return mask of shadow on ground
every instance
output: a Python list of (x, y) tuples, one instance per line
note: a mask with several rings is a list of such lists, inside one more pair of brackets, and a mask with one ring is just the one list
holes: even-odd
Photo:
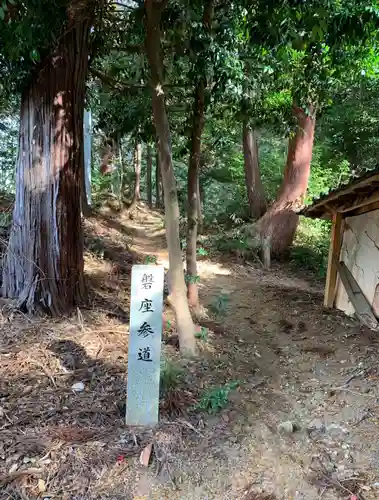
[[(162, 412), (160, 426), (156, 429), (133, 429), (124, 425), (124, 406), (127, 371), (129, 291), (131, 266), (144, 260), (159, 242), (153, 238), (161, 219), (145, 213), (129, 222), (120, 215), (118, 221), (92, 220), (86, 222), (86, 271), (92, 292), (92, 307), (80, 309), (74, 317), (59, 320), (31, 319), (3, 310), (0, 341), (0, 498), (36, 498), (42, 496), (37, 479), (43, 479), (47, 496), (63, 499), (129, 499), (139, 496), (155, 499), (186, 500), (203, 499), (264, 500), (264, 492), (277, 500), (319, 500), (346, 499), (346, 488), (359, 499), (372, 500), (378, 497), (373, 485), (377, 479), (378, 378), (377, 361), (379, 351), (377, 337), (339, 313), (326, 314), (322, 308), (322, 293), (313, 283), (279, 268), (270, 273), (253, 266), (205, 261), (199, 266), (201, 278), (200, 296), (210, 313), (203, 339), (198, 340), (200, 355), (196, 360), (182, 360), (176, 347), (167, 340), (176, 333), (172, 311), (166, 308), (166, 316), (172, 323), (166, 326), (162, 356), (178, 369), (174, 384), (180, 405), (176, 405), (177, 416)], [(153, 442), (152, 460), (148, 469), (139, 466), (139, 455), (146, 445)], [(75, 392), (71, 387), (78, 382), (84, 383), (84, 392)], [(290, 432), (282, 432), (290, 423), (295, 424)], [(162, 256), (165, 250), (162, 246), (156, 248)]]

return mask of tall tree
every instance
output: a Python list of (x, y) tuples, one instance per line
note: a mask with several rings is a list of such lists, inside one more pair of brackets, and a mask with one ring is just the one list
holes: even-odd
[(161, 195), (162, 191), (161, 186), (161, 171), (159, 161), (159, 153), (157, 153), (156, 155), (156, 159), (155, 180), (156, 196), (155, 207), (157, 208), (161, 208)]
[(134, 187), (133, 196), (130, 208), (131, 210), (134, 209), (137, 203), (140, 199), (140, 186), (141, 174), (142, 152), (142, 146), (141, 142), (138, 137), (135, 144), (134, 157), (134, 166), (135, 180)]
[(201, 215), (199, 208), (200, 204), (199, 195), (199, 172), (201, 148), (201, 137), (204, 126), (204, 115), (205, 101), (204, 90), (205, 83), (202, 78), (201, 81), (196, 85), (191, 136), (190, 161), (188, 171), (188, 200), (187, 223), (187, 231), (186, 268), (188, 284), (188, 298), (189, 304), (193, 307), (197, 307), (199, 299), (198, 297), (197, 276), (197, 258), (196, 260), (198, 226)]
[(176, 185), (172, 162), (171, 141), (170, 128), (166, 108), (164, 88), (160, 22), (162, 14), (167, 2), (163, 0), (145, 0), (146, 20), (146, 51), (151, 73), (152, 103), (154, 120), (158, 144), (159, 160), (163, 183), (165, 206), (166, 234), (169, 254), (170, 278), (172, 289), (172, 299), (175, 313), (181, 353), (194, 355), (196, 351), (195, 329), (188, 306), (181, 254), (179, 231), (179, 209)]
[(337, 1), (311, 1), (297, 4), (296, 7), (280, 0), (271, 2), (268, 6), (265, 2), (251, 8), (254, 27), (250, 31), (251, 38), (275, 52), (279, 64), (285, 64), (292, 75), (293, 121), (294, 126), (289, 140), (287, 161), (285, 167), (282, 185), (278, 192), (277, 199), (257, 225), (264, 250), (266, 265), (269, 265), (271, 251), (277, 254), (285, 252), (292, 243), (298, 222), (297, 210), (304, 200), (308, 185), (312, 155), (316, 113), (332, 98), (338, 87), (339, 83), (351, 70), (357, 71), (358, 67), (356, 63), (366, 51), (366, 42), (377, 28), (377, 9), (359, 0), (354, 0), (348, 4)]
[(259, 164), (258, 142), (257, 139), (256, 132), (249, 124), (246, 118), (243, 121), (243, 142), (244, 164), (245, 176), (250, 217), (254, 220), (258, 219), (263, 216), (267, 209), (267, 205), (265, 197), (264, 188), (261, 180)]
[(294, 103), (293, 111), (297, 126), (295, 132), (289, 140), (287, 159), (285, 167), (283, 181), (276, 200), (260, 221), (260, 232), (264, 254), (264, 264), (266, 268), (270, 268), (270, 261), (271, 251), (275, 254), (281, 254), (291, 245), (295, 234), (298, 222), (297, 210), (303, 206), (308, 186), (313, 148), (315, 125), (315, 118), (310, 109), (307, 113)]
[[(249, 214), (252, 219), (256, 220), (263, 216), (267, 209), (267, 205), (264, 188), (261, 179), (259, 160), (258, 142), (256, 130), (256, 123), (262, 113), (262, 96), (267, 88), (267, 82), (265, 82), (261, 71), (252, 72), (249, 63), (245, 59), (244, 63), (243, 86), (243, 97), (241, 101), (240, 110), (237, 109), (237, 115), (239, 112), (242, 123), (242, 140), (244, 160), (244, 167), (247, 196), (249, 207)], [(262, 61), (263, 57), (258, 51), (253, 49), (245, 42), (243, 47), (246, 53), (249, 48), (250, 57), (255, 60), (257, 67)], [(259, 92), (256, 90), (259, 84)]]
[(202, 5), (203, 9), (202, 21), (203, 27), (203, 33), (196, 33), (197, 36), (192, 39), (193, 52), (196, 59), (194, 65), (194, 76), (197, 80), (194, 93), (190, 146), (190, 155), (188, 173), (187, 192), (188, 198), (187, 221), (186, 270), (187, 274), (188, 300), (191, 307), (198, 308), (199, 302), (197, 279), (197, 242), (198, 230), (201, 219), (201, 206), (199, 182), (199, 178), (201, 151), (201, 143), (205, 120), (206, 95), (207, 79), (207, 56), (207, 52), (209, 48), (214, 11), (214, 5), (213, 0), (204, 0)]
[[(94, 15), (94, 3), (89, 1), (72, 1), (56, 11), (56, 17), (62, 16), (61, 32), (56, 45), (43, 47), (47, 54), (36, 67), (24, 85), (21, 98), (20, 119), (19, 152), (16, 170), (16, 196), (11, 233), (3, 270), (3, 296), (17, 299), (18, 305), (32, 311), (41, 308), (54, 315), (68, 312), (86, 297), (83, 270), (83, 237), (81, 219), (81, 198), (83, 167), (83, 123), (85, 84), (88, 69), (90, 28)], [(33, 3), (25, 10), (20, 9), (9, 14), (12, 21), (4, 30), (9, 32), (15, 26), (23, 27), (27, 17), (30, 24), (33, 17)], [(37, 16), (41, 15), (41, 6), (37, 6)]]
[(147, 164), (146, 173), (146, 180), (147, 198), (148, 204), (151, 209), (152, 207), (152, 148), (150, 143), (147, 144), (146, 156), (147, 156), (146, 160)]

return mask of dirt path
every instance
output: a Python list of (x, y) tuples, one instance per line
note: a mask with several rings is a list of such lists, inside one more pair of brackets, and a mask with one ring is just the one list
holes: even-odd
[[(124, 425), (125, 382), (127, 369), (130, 266), (152, 255), (167, 266), (162, 217), (141, 207), (132, 221), (125, 215), (104, 214), (86, 223), (86, 266), (93, 297), (92, 307), (64, 321), (30, 320), (3, 307), (0, 342), (0, 499), (46, 497), (64, 499), (132, 499), (137, 498), (187, 500), (264, 500), (263, 493), (272, 495), (269, 500), (328, 500), (349, 499), (372, 500), (379, 498), (378, 406), (378, 341), (374, 334), (360, 328), (351, 320), (339, 314), (325, 314), (322, 310), (322, 288), (280, 267), (269, 273), (250, 265), (222, 264), (216, 259), (202, 260), (199, 265), (201, 300), (208, 310), (210, 330), (205, 340), (199, 340), (200, 356), (196, 361), (182, 361), (177, 350), (172, 326), (165, 326), (163, 356), (182, 368), (183, 376), (177, 393), (181, 415), (168, 415), (166, 401), (162, 408), (162, 424), (155, 430), (133, 430)], [(211, 393), (219, 398), (230, 387), (229, 401), (215, 414), (193, 408), (193, 402), (203, 403)], [(153, 463), (147, 468), (139, 467), (139, 455), (144, 446), (154, 441)], [(85, 385), (84, 392), (75, 393), (71, 386), (79, 381)]]
[[(238, 379), (242, 381), (239, 392), (233, 395), (231, 407), (206, 422), (205, 441), (195, 453), (199, 453), (196, 472), (187, 464), (188, 483), (183, 485), (177, 498), (243, 498), (242, 492), (250, 489), (272, 493), (279, 499), (319, 499), (350, 498), (354, 493), (360, 498), (379, 498), (379, 488), (377, 470), (379, 455), (376, 448), (378, 411), (377, 396), (377, 373), (378, 343), (374, 335), (362, 330), (351, 320), (339, 314), (323, 314), (321, 286), (278, 269), (268, 273), (252, 266), (224, 265), (204, 259), (199, 265), (201, 300), (210, 308), (222, 295), (224, 308), (215, 319), (221, 323), (226, 333), (224, 338), (212, 338), (205, 357), (212, 365), (210, 373), (199, 366), (193, 383), (208, 386)], [(160, 260), (167, 266), (167, 256), (160, 250)], [(285, 432), (291, 423), (296, 432)]]

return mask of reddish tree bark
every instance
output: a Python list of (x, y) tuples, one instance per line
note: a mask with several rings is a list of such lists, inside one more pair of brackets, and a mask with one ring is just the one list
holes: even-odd
[(246, 119), (244, 119), (243, 126), (243, 141), (244, 161), (245, 177), (249, 206), (249, 214), (252, 219), (256, 220), (263, 216), (267, 209), (267, 205), (263, 185), (261, 181), (259, 164), (258, 145), (255, 131), (250, 127)]
[(84, 13), (82, 8), (71, 8), (68, 13), (68, 25), (55, 51), (41, 66), (22, 96), (20, 114), (19, 154), (16, 169), (16, 199), (9, 245), (4, 261), (2, 290), (3, 296), (16, 299), (19, 306), (31, 312), (41, 309), (54, 315), (66, 313), (85, 298), (85, 287), (83, 269), (83, 235), (81, 219), (81, 196), (83, 165), (83, 118), (85, 85), (88, 63), (89, 30), (91, 23), (91, 13), (89, 7)]
[(163, 184), (165, 207), (165, 214), (166, 236), (169, 254), (170, 280), (172, 287), (172, 301), (175, 313), (181, 353), (192, 355), (196, 353), (195, 327), (188, 306), (181, 254), (179, 231), (179, 220), (180, 216), (176, 185), (172, 162), (170, 127), (167, 114), (163, 82), (163, 62), (161, 48), (161, 42), (160, 23), (162, 12), (166, 4), (165, 0), (145, 0), (146, 22), (147, 31), (145, 41), (146, 51), (151, 73), (152, 99), (152, 104), (155, 127), (158, 142), (159, 160)]
[[(295, 211), (303, 205), (308, 185), (313, 148), (315, 125), (315, 117), (307, 115), (304, 110), (294, 104), (293, 112), (297, 122), (297, 131), (289, 140), (287, 160), (285, 168), (283, 181), (276, 200), (263, 217), (258, 223), (258, 229), (260, 234), (264, 256), (265, 266), (270, 267), (270, 254), (278, 255), (282, 254), (289, 248), (293, 241), (299, 218)], [(314, 110), (311, 107), (312, 115)]]

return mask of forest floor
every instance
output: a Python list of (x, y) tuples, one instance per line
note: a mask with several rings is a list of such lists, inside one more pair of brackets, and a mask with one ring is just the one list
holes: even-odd
[[(322, 308), (322, 283), (282, 264), (265, 273), (257, 264), (237, 264), (228, 256), (201, 257), (199, 265), (201, 299), (210, 316), (201, 325), (209, 330), (206, 338), (198, 340), (200, 356), (192, 361), (182, 361), (178, 353), (172, 312), (167, 306), (163, 348), (163, 357), (184, 370), (172, 397), (162, 401), (160, 425), (155, 429), (132, 429), (125, 426), (125, 393), (127, 370), (130, 271), (132, 263), (143, 263), (147, 255), (155, 255), (159, 262), (167, 266), (162, 214), (148, 211), (142, 203), (133, 218), (107, 210), (86, 221), (86, 269), (92, 302), (89, 307), (78, 309), (74, 317), (58, 320), (29, 318), (13, 310), (11, 304), (3, 302), (0, 318), (0, 499), (156, 499), (315, 500), (348, 499), (373, 500), (379, 498), (379, 451), (378, 336), (339, 313), (326, 313)], [(140, 465), (140, 453), (153, 442), (153, 450), (149, 467)], [(208, 413), (195, 406), (205, 406), (210, 400), (220, 405), (220, 412)], [(71, 388), (76, 382), (85, 385), (81, 393)]]

